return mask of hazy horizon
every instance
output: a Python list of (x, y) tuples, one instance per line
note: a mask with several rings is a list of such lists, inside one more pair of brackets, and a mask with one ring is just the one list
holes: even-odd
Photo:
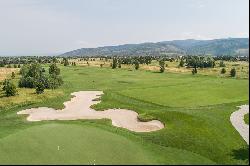
[(0, 3), (0, 17), (1, 21), (0, 42), (0, 56), (40, 55), (55, 55), (76, 49), (83, 48), (91, 48), (127, 44), (135, 44), (149, 42), (155, 42), (191, 39), (201, 40), (225, 38), (249, 38), (249, 0), (143, 0), (63, 0), (56, 0), (52, 1), (46, 0), (10, 0), (12, 1), (2, 0)]

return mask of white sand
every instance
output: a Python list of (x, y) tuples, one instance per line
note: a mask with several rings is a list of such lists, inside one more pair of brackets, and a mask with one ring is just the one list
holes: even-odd
[(246, 124), (244, 120), (244, 115), (248, 114), (249, 112), (249, 105), (243, 105), (238, 108), (240, 108), (239, 110), (234, 112), (233, 114), (232, 112), (230, 119), (232, 124), (243, 138), (247, 143), (249, 146), (249, 125)]
[(140, 122), (138, 119), (138, 114), (134, 111), (123, 109), (110, 109), (103, 111), (96, 111), (89, 106), (102, 102), (100, 101), (92, 101), (104, 93), (100, 91), (81, 91), (77, 92), (71, 94), (74, 96), (71, 100), (64, 103), (65, 108), (61, 110), (57, 110), (50, 108), (45, 107), (35, 108), (28, 109), (20, 111), (16, 114), (28, 114), (27, 120), (30, 121), (54, 120), (66, 120), (89, 119), (104, 119), (104, 118), (112, 120), (112, 125), (119, 127), (125, 128), (132, 131), (139, 132), (147, 132), (156, 131), (165, 127), (161, 122), (157, 120), (153, 120), (148, 122)]

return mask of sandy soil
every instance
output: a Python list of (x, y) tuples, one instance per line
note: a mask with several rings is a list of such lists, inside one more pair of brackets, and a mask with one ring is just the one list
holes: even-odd
[(239, 107), (240, 109), (231, 114), (230, 120), (232, 124), (243, 138), (247, 143), (249, 146), (249, 125), (246, 124), (244, 120), (244, 115), (248, 113), (249, 113), (249, 105), (243, 105)]
[(125, 128), (132, 131), (139, 132), (147, 132), (156, 131), (165, 127), (161, 122), (157, 120), (153, 120), (148, 122), (140, 122), (138, 119), (138, 114), (134, 111), (123, 109), (110, 109), (103, 111), (96, 111), (90, 108), (90, 106), (98, 103), (102, 101), (92, 101), (104, 93), (100, 91), (81, 91), (77, 92), (71, 94), (74, 96), (71, 100), (64, 103), (65, 108), (61, 110), (57, 110), (50, 108), (45, 107), (35, 108), (28, 109), (20, 111), (16, 114), (28, 114), (27, 120), (30, 121), (54, 120), (66, 120), (89, 119), (104, 119), (104, 118), (112, 120), (112, 125), (119, 127)]

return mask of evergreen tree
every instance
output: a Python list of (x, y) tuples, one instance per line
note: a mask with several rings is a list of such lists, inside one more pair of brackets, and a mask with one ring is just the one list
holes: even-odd
[(113, 60), (112, 65), (112, 69), (118, 68), (117, 67), (117, 58), (114, 57)]
[(162, 58), (159, 62), (160, 67), (160, 71), (162, 74), (165, 70), (165, 62)]
[(230, 75), (231, 77), (235, 77), (236, 75), (236, 69), (234, 67), (232, 70), (231, 68)]

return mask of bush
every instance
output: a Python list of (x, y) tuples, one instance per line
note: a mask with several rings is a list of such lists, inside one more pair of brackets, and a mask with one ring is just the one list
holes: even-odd
[(22, 87), (31, 88), (35, 88), (36, 86), (36, 79), (32, 77), (28, 76), (26, 77), (21, 77), (19, 81), (19, 85), (18, 86), (22, 88)]
[(13, 80), (15, 77), (15, 73), (13, 71), (11, 77)]
[(37, 82), (36, 87), (36, 94), (42, 94), (44, 91), (45, 87), (43, 83), (41, 82)]
[(226, 73), (226, 69), (224, 68), (221, 69), (221, 74), (225, 74)]
[(5, 80), (3, 86), (4, 84), (3, 89), (4, 90), (7, 97), (11, 96), (15, 96), (17, 93), (18, 92), (15, 85), (11, 82), (9, 80)]
[(236, 69), (234, 67), (232, 70), (231, 68), (230, 75), (231, 77), (235, 77), (236, 75)]

